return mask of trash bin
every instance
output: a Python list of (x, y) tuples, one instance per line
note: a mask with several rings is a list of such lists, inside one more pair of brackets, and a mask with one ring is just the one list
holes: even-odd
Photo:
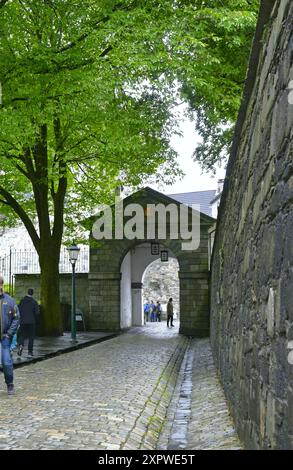
[[(61, 306), (63, 325), (63, 330), (66, 331), (71, 331), (71, 305), (66, 303), (62, 303)], [(85, 327), (84, 318), (83, 312), (78, 308), (76, 308), (76, 319), (75, 317), (76, 325), (76, 331), (85, 331)]]

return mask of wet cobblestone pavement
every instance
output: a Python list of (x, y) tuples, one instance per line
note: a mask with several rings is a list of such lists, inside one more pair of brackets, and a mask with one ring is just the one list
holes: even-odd
[(191, 339), (183, 361), (174, 393), (169, 407), (166, 421), (156, 449), (180, 450), (184, 449), (193, 450), (237, 450), (242, 448), (241, 444), (234, 429), (222, 388), (217, 375), (212, 356), (209, 339)]
[(15, 370), (15, 396), (8, 396), (2, 375), (0, 386), (0, 449), (92, 449), (96, 450), (157, 449), (240, 448), (230, 421), (222, 391), (213, 367), (208, 340), (191, 340), (178, 334), (178, 327), (169, 328), (163, 323), (148, 323), (146, 327), (133, 328), (128, 332), (110, 340), (54, 357), (39, 363), (33, 363)]
[(185, 349), (186, 339), (178, 335), (177, 328), (169, 329), (164, 324), (150, 324), (143, 328), (133, 328), (130, 332), (104, 342), (65, 354), (15, 370), (15, 396), (8, 396), (2, 374), (0, 386), (0, 449), (137, 449), (141, 447), (145, 449), (153, 449), (157, 441), (159, 430), (162, 424)]

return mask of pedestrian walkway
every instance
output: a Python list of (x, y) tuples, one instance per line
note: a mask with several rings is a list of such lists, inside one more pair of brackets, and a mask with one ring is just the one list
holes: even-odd
[[(29, 363), (37, 362), (63, 353), (68, 352), (115, 337), (117, 333), (93, 332), (77, 332), (77, 339), (75, 343), (71, 339), (71, 333), (65, 332), (62, 336), (56, 337), (37, 337), (34, 341), (34, 357), (28, 357), (28, 352), (27, 348), (28, 344), (28, 340), (25, 341), (25, 347), (20, 358), (17, 354), (17, 348), (12, 353), (14, 368), (20, 367)], [(2, 371), (2, 366), (1, 364), (0, 369)]]
[(157, 447), (158, 449), (179, 450), (185, 449), (204, 450), (236, 450), (242, 448), (232, 423), (223, 391), (214, 366), (210, 344), (208, 339), (192, 339), (186, 352), (172, 400), (169, 407), (166, 422)]
[(216, 378), (211, 357), (208, 340), (192, 340), (178, 334), (178, 325), (174, 328), (166, 328), (166, 322), (161, 322), (135, 328), (112, 339), (64, 354), (15, 370), (15, 396), (7, 396), (3, 375), (0, 384), (0, 449), (74, 449), (117, 450), (140, 449), (147, 450), (164, 449), (233, 448), (240, 448), (229, 418), (226, 405), (220, 385)]
[(187, 343), (187, 339), (178, 335), (178, 328), (168, 329), (165, 323), (156, 323), (145, 327), (135, 328), (110, 340), (36, 363), (15, 370), (15, 396), (8, 396), (3, 378), (0, 384), (0, 449), (155, 449), (158, 437), (175, 384)]

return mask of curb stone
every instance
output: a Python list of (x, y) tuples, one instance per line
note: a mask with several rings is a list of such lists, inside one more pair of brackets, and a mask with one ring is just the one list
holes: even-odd
[[(91, 346), (98, 343), (112, 339), (118, 336), (119, 332), (108, 336), (105, 336), (100, 338), (92, 339), (82, 343), (78, 343), (74, 345), (64, 348), (57, 349), (56, 351), (48, 353), (42, 356), (36, 356), (29, 360), (21, 362), (13, 361), (13, 369), (15, 369), (30, 365), (38, 362), (42, 361), (64, 354), (69, 353), (73, 351)], [(1, 363), (0, 367), (0, 371), (3, 372), (3, 368)]]
[(157, 446), (157, 450), (168, 450), (169, 441), (174, 429), (176, 412), (177, 412), (180, 398), (180, 394), (185, 373), (187, 364), (187, 357), (190, 350), (190, 341), (186, 349), (184, 357), (182, 361), (173, 395), (169, 406), (168, 413), (168, 418), (165, 422), (161, 433), (159, 439)]
[[(163, 427), (166, 416), (167, 410), (172, 398), (181, 366), (182, 361), (185, 355), (186, 350), (190, 341), (187, 337), (181, 337), (179, 343), (164, 369), (160, 376), (152, 393), (149, 397), (140, 415), (137, 419), (134, 425), (128, 434), (125, 441), (120, 447), (121, 450), (133, 450), (140, 449), (155, 450), (158, 442), (161, 431)], [(141, 429), (145, 429), (140, 442), (134, 441), (134, 435), (141, 435)]]

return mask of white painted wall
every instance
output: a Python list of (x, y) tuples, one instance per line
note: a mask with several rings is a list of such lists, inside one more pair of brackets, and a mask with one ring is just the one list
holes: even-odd
[(147, 266), (160, 257), (159, 255), (151, 255), (151, 248), (150, 244), (144, 244), (136, 247), (135, 249), (131, 250), (132, 260), (132, 282), (142, 282), (142, 278), (145, 270)]
[[(150, 244), (145, 244), (135, 247), (131, 252), (132, 281), (132, 282), (136, 282), (141, 283), (144, 272), (146, 268), (150, 263), (159, 258), (159, 256), (155, 255), (151, 255), (151, 248)], [(132, 289), (132, 304), (133, 308), (132, 313), (132, 317), (133, 325), (140, 326), (144, 324), (143, 302), (142, 295), (142, 289)]]
[(127, 328), (132, 326), (132, 304), (131, 281), (131, 253), (129, 252), (125, 257), (122, 263), (121, 268), (121, 274), (122, 274), (120, 287), (121, 291), (121, 297), (120, 318), (120, 328)]
[(132, 289), (132, 318), (133, 326), (142, 326), (144, 323), (143, 307), (142, 300), (142, 290), (140, 289)]

